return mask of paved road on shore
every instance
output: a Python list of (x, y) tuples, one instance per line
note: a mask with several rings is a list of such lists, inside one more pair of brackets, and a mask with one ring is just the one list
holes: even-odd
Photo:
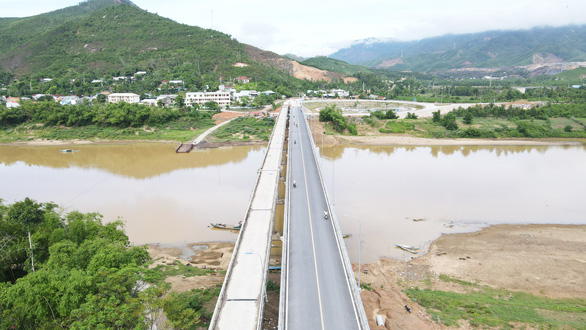
[[(324, 220), (324, 210), (328, 209), (312, 148), (309, 135), (300, 105), (293, 104), (291, 109), (289, 138), (290, 142), (289, 158), (290, 184), (290, 208), (288, 238), (288, 272), (285, 325), (287, 329), (359, 329), (358, 315), (351, 294), (350, 285), (356, 285), (347, 281), (341, 253), (338, 247), (333, 226), (329, 218)], [(296, 189), (291, 185), (294, 179), (296, 183)]]

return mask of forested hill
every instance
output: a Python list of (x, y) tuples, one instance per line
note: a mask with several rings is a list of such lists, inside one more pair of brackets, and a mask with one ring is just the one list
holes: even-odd
[[(171, 20), (145, 11), (131, 4), (120, 4), (95, 10), (85, 17), (73, 19), (64, 19), (62, 23), (47, 31), (39, 33), (30, 32), (26, 42), (8, 50), (4, 48), (0, 50), (0, 66), (16, 74), (42, 73), (47, 74), (61, 74), (72, 71), (79, 73), (90, 70), (100, 73), (119, 71), (165, 67), (175, 67), (179, 65), (194, 65), (200, 73), (210, 72), (220, 67), (225, 70), (236, 61), (239, 53), (243, 56), (243, 46), (226, 34), (177, 23)], [(37, 16), (33, 21), (42, 20), (44, 16)], [(49, 15), (55, 22), (60, 19)]]
[(450, 35), (407, 42), (367, 40), (335, 53), (329, 56), (353, 64), (371, 67), (389, 68), (395, 70), (408, 70), (425, 72), (463, 68), (496, 68), (558, 62), (586, 61), (586, 26), (568, 26), (566, 27), (546, 27), (515, 31), (492, 31), (472, 34)]
[[(199, 89), (221, 80), (228, 81), (230, 77), (247, 76), (256, 81), (267, 81), (284, 85), (295, 83), (283, 63), (292, 61), (271, 53), (255, 49), (255, 55), (249, 55), (249, 49), (253, 49), (224, 33), (178, 23), (171, 20), (143, 10), (127, 0), (90, 0), (71, 7), (49, 13), (26, 18), (8, 18), (0, 19), (0, 75), (4, 71), (17, 77), (26, 76), (38, 78), (81, 79), (89, 80), (124, 75), (129, 76), (138, 71), (154, 72), (164, 80), (181, 79), (192, 88)], [(272, 61), (265, 64), (264, 57)]]
[(44, 33), (51, 30), (64, 23), (81, 19), (86, 17), (98, 10), (118, 4), (125, 4), (134, 5), (131, 1), (125, 0), (93, 0), (82, 2), (77, 5), (38, 15), (22, 18), (0, 18), (0, 54), (5, 52), (16, 46), (21, 45), (40, 36)]

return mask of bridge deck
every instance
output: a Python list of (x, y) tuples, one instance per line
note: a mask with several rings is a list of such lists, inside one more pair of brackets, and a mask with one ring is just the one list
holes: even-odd
[[(314, 142), (301, 105), (296, 104), (291, 107), (290, 115), (287, 178), (288, 183), (296, 182), (296, 188), (289, 184), (286, 192), (285, 207), (284, 241), (282, 263), (279, 329), (368, 329), (368, 325), (350, 262), (335, 215), (331, 208), (320, 170)], [(324, 209), (329, 213), (328, 219), (324, 219)]]

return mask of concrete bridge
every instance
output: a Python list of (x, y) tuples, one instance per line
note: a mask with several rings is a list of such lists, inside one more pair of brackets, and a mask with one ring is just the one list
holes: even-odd
[[(317, 159), (315, 145), (299, 100), (293, 100), (285, 104), (276, 122), (265, 158), (256, 183), (215, 310), (209, 329), (260, 329), (266, 294), (267, 273), (276, 207), (279, 194), (279, 178), (286, 179), (284, 200), (283, 249), (282, 255), (279, 329), (368, 329), (368, 324), (350, 262), (335, 215), (330, 205)], [(324, 219), (324, 211), (328, 212), (328, 218)], [(291, 184), (296, 180), (296, 188)]]

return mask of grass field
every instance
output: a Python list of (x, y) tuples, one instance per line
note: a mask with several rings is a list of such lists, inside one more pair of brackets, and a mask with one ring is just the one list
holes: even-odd
[(451, 278), (440, 274), (440, 280), (455, 283), (466, 288), (466, 293), (458, 293), (426, 289), (412, 288), (405, 290), (406, 294), (414, 301), (426, 308), (428, 312), (437, 320), (448, 326), (458, 325), (458, 320), (466, 320), (475, 328), (493, 327), (502, 329), (530, 327), (536, 328), (577, 329), (586, 329), (586, 299), (555, 299), (539, 297), (524, 293), (495, 289)]
[(234, 141), (246, 141), (255, 140), (268, 141), (275, 122), (273, 118), (238, 117), (228, 124), (217, 129), (213, 134), (215, 140), (219, 142)]

